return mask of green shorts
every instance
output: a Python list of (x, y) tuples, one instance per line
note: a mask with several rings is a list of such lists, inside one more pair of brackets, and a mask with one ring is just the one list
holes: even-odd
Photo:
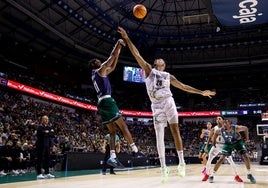
[(119, 111), (119, 109), (114, 99), (112, 98), (105, 98), (100, 101), (99, 101), (97, 105), (98, 113), (100, 114), (102, 121), (103, 124), (107, 124), (113, 122), (122, 116), (122, 115)]
[(226, 156), (231, 156), (233, 150), (235, 150), (241, 155), (247, 152), (247, 150), (245, 146), (245, 145), (242, 140), (237, 141), (236, 143), (230, 144), (225, 144), (223, 145), (222, 154)]
[(212, 147), (212, 144), (208, 144), (207, 150), (209, 151), (205, 152), (204, 149), (206, 145), (206, 143), (203, 143), (203, 144), (200, 149), (199, 152), (200, 153), (208, 153)]

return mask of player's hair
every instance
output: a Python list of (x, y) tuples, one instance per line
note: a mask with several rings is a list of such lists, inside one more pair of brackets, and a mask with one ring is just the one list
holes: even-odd
[(156, 60), (164, 62), (166, 65), (166, 61), (162, 58), (155, 58), (154, 61), (156, 61)]
[(217, 125), (216, 121), (217, 123), (217, 118), (220, 117), (224, 120), (225, 120), (225, 117), (221, 115), (217, 116), (216, 115), (215, 122)]
[(88, 66), (90, 67), (94, 67), (94, 64), (97, 59), (98, 58), (94, 58), (88, 61)]
[(225, 119), (225, 117), (220, 115), (221, 116), (217, 116), (217, 117), (221, 117), (224, 121)]
[(101, 60), (97, 58), (94, 58), (88, 61), (88, 68), (93, 69), (91, 70), (95, 69), (98, 69), (100, 66)]

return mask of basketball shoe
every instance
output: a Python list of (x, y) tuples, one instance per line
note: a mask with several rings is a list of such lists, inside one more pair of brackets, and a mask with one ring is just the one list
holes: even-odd
[(146, 156), (140, 152), (134, 152), (133, 150), (132, 155), (134, 158), (141, 158)]
[(207, 181), (209, 177), (209, 175), (207, 174), (205, 174), (202, 180), (203, 181)]
[(209, 179), (209, 183), (213, 183), (214, 181), (214, 176), (210, 176)]
[(255, 184), (256, 182), (255, 178), (251, 175), (253, 174), (248, 174), (247, 177), (247, 179), (249, 179), (251, 183)]
[(38, 176), (37, 174), (37, 179), (45, 179), (45, 176), (43, 174), (39, 174)]
[(168, 181), (169, 173), (169, 168), (165, 167), (162, 167), (161, 170), (161, 183), (166, 183)]
[(107, 164), (116, 168), (122, 169), (125, 168), (123, 164), (119, 162), (120, 161), (116, 158), (110, 158), (107, 160)]
[(186, 166), (184, 162), (183, 164), (179, 164), (178, 167), (178, 176), (183, 178), (184, 176), (185, 178), (185, 166)]
[(44, 174), (45, 179), (48, 179), (55, 178), (55, 176), (49, 173), (48, 174)]
[(8, 174), (4, 172), (4, 170), (3, 170), (1, 171), (0, 172), (0, 176), (6, 176)]
[(237, 174), (234, 179), (236, 182), (243, 182), (243, 181)]

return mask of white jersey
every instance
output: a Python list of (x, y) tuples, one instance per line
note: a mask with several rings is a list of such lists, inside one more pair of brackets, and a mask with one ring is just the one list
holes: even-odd
[[(216, 140), (216, 144), (224, 144), (224, 139), (221, 134), (219, 135), (218, 136)], [(220, 126), (219, 128), (217, 124), (214, 128), (214, 134), (215, 134), (217, 130), (221, 129)]]
[[(213, 145), (209, 152), (209, 159), (211, 155), (212, 159), (213, 158), (219, 154), (222, 150), (224, 142), (224, 140), (221, 134), (219, 135), (218, 136), (216, 140), (216, 147), (214, 146)], [(219, 128), (217, 124), (214, 128), (214, 134), (215, 134), (217, 130), (221, 129), (220, 126)]]
[(160, 71), (157, 70), (153, 68), (151, 72), (147, 78), (145, 79), (147, 92), (150, 99), (152, 103), (157, 103), (161, 101), (166, 98), (171, 97), (172, 95), (170, 88), (170, 75), (168, 72)]

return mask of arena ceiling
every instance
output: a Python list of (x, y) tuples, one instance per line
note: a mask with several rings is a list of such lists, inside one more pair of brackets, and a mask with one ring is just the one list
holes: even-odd
[[(11, 62), (15, 61), (18, 66), (27, 67), (42, 61), (40, 57), (53, 59), (55, 66), (67, 67), (78, 66), (82, 69), (86, 64), (87, 60), (93, 57), (107, 58), (115, 42), (121, 36), (116, 32), (119, 25), (125, 28), (145, 59), (150, 62), (157, 57), (164, 58), (168, 63), (168, 69), (173, 70), (188, 68), (198, 70), (202, 67), (208, 68), (241, 66), (262, 65), (258, 70), (264, 71), (263, 67), (268, 63), (268, 23), (251, 26), (241, 26), (225, 27), (221, 25), (213, 12), (210, 0), (90, 0), (1, 0), (0, 5), (0, 26), (1, 58)], [(133, 16), (132, 9), (137, 4), (144, 4), (149, 12), (144, 19), (138, 19)], [(137, 65), (127, 49), (122, 52), (120, 59), (123, 64)], [(31, 61), (24, 61), (24, 57), (32, 57), (33, 53), (36, 57)]]

